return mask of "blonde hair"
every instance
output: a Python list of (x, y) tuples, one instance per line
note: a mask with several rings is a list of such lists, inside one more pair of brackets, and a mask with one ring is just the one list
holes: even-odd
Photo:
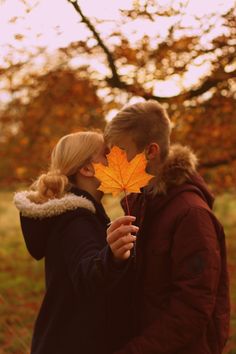
[(101, 148), (103, 141), (103, 134), (96, 132), (79, 132), (75, 133), (69, 134), (60, 139), (54, 148), (51, 155), (51, 164), (48, 172), (40, 175), (32, 187), (32, 192), (28, 198), (32, 201), (39, 204), (53, 198), (61, 198), (70, 189), (74, 182), (74, 178), (79, 169), (80, 168), (91, 161), (94, 154)]
[(169, 152), (170, 141), (171, 125), (170, 120), (166, 111), (157, 101), (149, 100), (148, 101), (126, 106), (118, 113), (106, 127), (104, 135), (106, 141), (113, 143), (126, 134), (130, 133), (139, 151), (143, 151), (144, 149), (149, 143), (154, 142), (158, 143), (160, 150), (160, 156), (162, 161), (165, 160)]

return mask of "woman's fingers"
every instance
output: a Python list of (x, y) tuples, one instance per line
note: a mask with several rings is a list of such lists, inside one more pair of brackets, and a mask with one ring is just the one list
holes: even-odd
[(137, 233), (139, 229), (137, 226), (131, 224), (136, 218), (132, 216), (123, 216), (113, 221), (109, 228), (107, 230), (107, 241), (115, 258), (122, 260), (128, 259), (130, 256), (130, 251), (134, 246), (134, 241), (136, 240), (136, 236), (132, 235), (132, 233)]
[(134, 246), (133, 242), (132, 244), (127, 245), (125, 246), (115, 253), (115, 257), (118, 259), (123, 260), (128, 259), (130, 256), (130, 251)]
[(131, 246), (132, 246), (134, 241), (136, 240), (136, 236), (134, 236), (130, 234), (127, 235), (120, 238), (111, 245), (112, 246), (112, 250), (115, 250), (126, 249), (126, 248), (126, 245), (128, 248), (127, 249), (131, 249), (133, 247), (129, 248)]
[[(134, 243), (136, 239), (136, 236), (130, 234), (126, 234), (125, 236), (119, 238), (114, 242), (108, 242), (111, 250), (113, 254), (116, 259), (124, 260), (129, 258), (130, 256), (130, 250), (134, 247)], [(114, 230), (113, 234), (115, 232)]]
[(107, 230), (107, 241), (110, 245), (111, 244), (115, 242), (119, 239), (131, 233), (137, 233), (139, 229), (137, 226), (133, 225), (120, 225), (119, 227), (112, 231), (111, 230)]
[(127, 216), (123, 216), (118, 218), (113, 221), (112, 222), (108, 229), (107, 230), (108, 232), (112, 232), (113, 231), (122, 225), (128, 225), (134, 221), (135, 221), (136, 217), (132, 216), (125, 215)]

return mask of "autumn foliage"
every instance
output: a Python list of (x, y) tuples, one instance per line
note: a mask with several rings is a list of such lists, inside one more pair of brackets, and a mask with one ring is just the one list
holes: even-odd
[[(23, 54), (16, 48), (10, 49), (0, 70), (0, 74), (3, 84), (0, 88), (0, 92), (8, 95), (11, 99), (0, 106), (0, 185), (7, 186), (20, 182), (28, 182), (47, 167), (51, 148), (62, 135), (79, 130), (95, 128), (103, 129), (105, 125), (105, 116), (112, 110), (119, 109), (132, 98), (155, 99), (162, 103), (168, 111), (174, 126), (172, 137), (173, 141), (189, 145), (196, 151), (200, 161), (200, 171), (217, 191), (234, 188), (236, 176), (236, 119), (235, 82), (236, 74), (235, 63), (236, 19), (234, 7), (218, 12), (213, 9), (199, 17), (192, 15), (191, 24), (186, 24), (185, 17), (188, 1), (182, 0), (175, 0), (171, 6), (168, 1), (164, 6), (153, 0), (140, 1), (136, 0), (130, 10), (120, 10), (120, 19), (114, 22), (111, 32), (102, 31), (107, 21), (97, 20), (84, 13), (78, 1), (69, 1), (68, 5), (88, 30), (89, 34), (87, 38), (73, 42), (67, 47), (60, 48), (52, 55), (44, 48), (35, 46), (34, 51), (26, 48)], [(123, 31), (126, 24), (133, 24), (138, 32), (140, 25), (153, 27), (153, 33), (143, 35), (134, 40)], [(164, 98), (158, 86), (169, 81), (178, 83), (179, 91), (171, 94)], [(195, 76), (190, 74), (193, 68), (197, 69), (205, 65), (209, 66), (207, 70)], [(23, 43), (25, 35), (18, 32), (15, 37), (16, 42)], [(163, 35), (161, 23), (163, 19), (170, 23)], [(70, 65), (77, 58), (83, 59), (86, 64)], [(37, 65), (37, 58), (43, 58), (45, 64)], [(30, 10), (30, 5), (25, 2), (26, 15)], [(13, 17), (11, 23), (17, 22), (17, 18)], [(186, 77), (190, 77), (190, 81), (186, 83)], [(99, 67), (107, 67), (105, 71)], [(95, 60), (99, 66), (94, 65)]]
[(1, 122), (2, 126), (0, 146), (1, 146), (1, 178), (4, 184), (8, 184), (19, 181), (28, 181), (42, 171), (46, 169), (49, 163), (49, 158), (53, 147), (61, 136), (76, 131), (87, 129), (103, 129), (105, 125), (104, 113), (101, 101), (97, 95), (95, 88), (91, 83), (88, 78), (81, 78), (80, 73), (76, 74), (69, 70), (57, 70), (35, 79), (37, 87), (37, 96), (31, 98), (29, 102), (23, 103), (18, 99), (13, 100), (6, 111), (2, 113)]

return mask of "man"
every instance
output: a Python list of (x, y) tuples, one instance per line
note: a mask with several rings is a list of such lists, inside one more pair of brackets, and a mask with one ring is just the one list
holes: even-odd
[[(189, 148), (178, 145), (170, 145), (171, 124), (167, 113), (161, 105), (155, 101), (147, 101), (124, 107), (108, 125), (105, 131), (105, 138), (110, 145), (116, 145), (126, 151), (129, 161), (138, 153), (144, 151), (148, 162), (146, 171), (155, 176), (140, 194), (130, 194), (129, 199), (131, 214), (136, 216), (136, 221), (139, 228), (134, 255), (135, 270), (132, 305), (135, 328), (134, 337), (115, 354), (218, 354), (222, 352), (228, 336), (230, 312), (229, 307), (229, 287), (226, 262), (225, 237), (222, 227), (212, 212), (213, 198), (203, 180), (196, 172), (197, 158)], [(120, 259), (119, 246), (124, 253), (125, 242), (125, 226), (117, 222), (108, 229), (108, 243), (116, 248)], [(130, 254), (129, 241), (125, 258)]]

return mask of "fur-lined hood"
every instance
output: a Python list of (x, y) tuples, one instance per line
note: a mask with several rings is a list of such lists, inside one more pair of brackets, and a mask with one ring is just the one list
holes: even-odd
[(78, 208), (84, 208), (89, 210), (93, 213), (95, 213), (95, 207), (93, 203), (84, 196), (78, 196), (72, 193), (67, 193), (63, 197), (59, 199), (57, 198), (51, 199), (46, 202), (42, 204), (37, 204), (31, 201), (28, 197), (32, 191), (23, 191), (15, 194), (14, 199), (14, 203), (17, 208), (21, 213), (21, 215), (26, 217), (38, 219), (42, 219), (60, 215), (67, 211), (74, 210)]
[[(209, 190), (203, 178), (198, 174), (196, 169), (197, 165), (197, 157), (188, 147), (179, 145), (173, 145), (170, 149), (169, 155), (163, 164), (159, 168), (157, 172), (157, 176), (151, 180), (149, 185), (143, 189), (143, 193), (139, 194), (131, 193), (128, 198), (130, 210), (136, 215), (142, 214), (141, 206), (146, 200), (151, 206), (150, 210), (155, 214), (160, 206), (163, 206), (180, 193), (187, 192), (195, 193), (208, 204), (209, 208), (213, 208), (214, 196)], [(122, 207), (127, 213), (125, 198), (121, 202)]]
[(40, 259), (44, 257), (47, 249), (48, 242), (54, 234), (55, 236), (54, 241), (57, 243), (63, 235), (64, 230), (72, 221), (73, 223), (76, 219), (79, 224), (83, 218), (88, 218), (99, 220), (106, 225), (110, 222), (102, 205), (98, 202), (87, 192), (73, 187), (70, 192), (64, 195), (64, 197), (51, 199), (42, 204), (37, 204), (29, 200), (28, 196), (32, 191), (25, 191), (16, 193), (14, 197), (14, 202), (17, 208), (20, 212), (20, 218), (22, 233), (24, 237), (27, 248), (31, 255), (36, 259)]
[(185, 146), (177, 145), (172, 145), (170, 148), (169, 154), (167, 158), (163, 164), (159, 168), (157, 177), (153, 179), (152, 190), (154, 194), (165, 194), (169, 188), (174, 186), (178, 186), (186, 182), (190, 179), (192, 175), (196, 174), (197, 160), (196, 156), (189, 147)]

